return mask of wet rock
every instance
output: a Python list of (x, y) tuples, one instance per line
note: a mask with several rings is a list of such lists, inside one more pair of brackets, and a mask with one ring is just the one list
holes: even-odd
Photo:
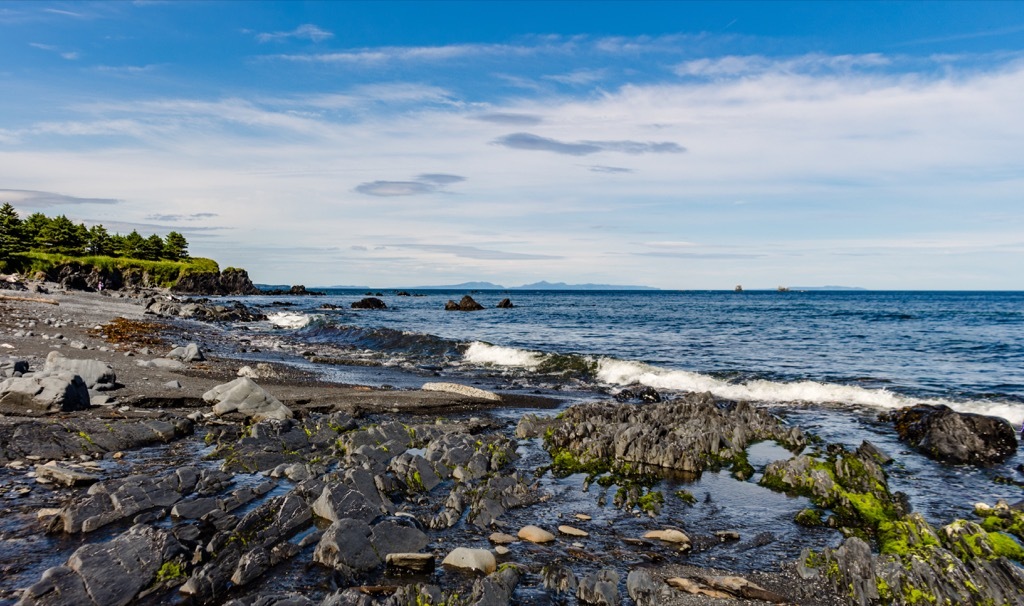
[(485, 308), (478, 303), (469, 295), (465, 295), (458, 304), (450, 300), (445, 305), (445, 311), (475, 311), (482, 310)]
[(515, 307), (509, 298), (503, 298), (496, 306), (496, 308), (505, 309), (510, 309)]
[(658, 606), (669, 601), (670, 594), (665, 584), (654, 580), (647, 570), (638, 569), (630, 571), (627, 577), (627, 592), (638, 606)]
[(236, 411), (246, 416), (257, 420), (270, 419), (282, 420), (292, 418), (293, 413), (279, 401), (246, 376), (215, 387), (203, 395), (203, 399), (208, 402), (214, 402), (213, 412), (219, 416)]
[(857, 450), (858, 453), (864, 456), (868, 456), (874, 458), (879, 463), (883, 465), (887, 465), (893, 462), (893, 458), (880, 449), (874, 444), (866, 440), (864, 440)]
[(541, 571), (542, 582), (545, 588), (558, 594), (575, 594), (578, 589), (578, 582), (576, 576), (570, 568), (558, 563), (555, 563), (544, 566)]
[[(73, 552), (65, 567), (48, 570), (41, 581), (27, 590), (19, 603), (27, 606), (39, 604), (97, 604), (122, 606), (132, 601), (140, 591), (152, 583), (163, 563), (187, 555), (186, 550), (167, 531), (146, 526), (137, 525), (107, 543), (86, 545)], [(83, 591), (89, 597), (81, 601)], [(64, 601), (70, 597), (80, 601)]]
[(546, 434), (546, 446), (556, 459), (556, 465), (572, 464), (569, 472), (620, 467), (628, 463), (630, 467), (642, 464), (690, 473), (701, 473), (710, 462), (719, 461), (724, 465), (742, 466), (746, 461), (745, 448), (754, 441), (770, 439), (797, 449), (807, 443), (799, 429), (785, 427), (768, 413), (745, 402), (717, 403), (710, 394), (693, 394), (670, 402), (640, 405), (624, 405), (616, 403), (595, 403), (570, 407)]
[(957, 412), (946, 406), (933, 406), (924, 404), (897, 410), (887, 414), (885, 418), (892, 421), (900, 438), (925, 455), (938, 461), (955, 464), (991, 464), (1004, 461), (1017, 452), (1017, 440), (1013, 428), (1004, 418)]
[(614, 395), (615, 399), (620, 402), (634, 402), (655, 403), (663, 401), (661, 395), (652, 387), (640, 385), (623, 389)]
[(510, 544), (516, 542), (516, 538), (511, 535), (505, 533), (495, 532), (488, 536), (488, 540), (493, 543), (499, 545), (505, 545)]
[(553, 542), (555, 539), (555, 535), (539, 527), (532, 525), (528, 525), (518, 530), (518, 538), (535, 543), (544, 543)]
[(456, 568), (476, 571), (489, 574), (495, 571), (497, 567), (496, 561), (493, 554), (489, 550), (460, 547), (450, 552), (444, 559), (442, 564)]
[(475, 580), (469, 602), (475, 606), (508, 606), (511, 602), (513, 594), (522, 576), (516, 566), (508, 566), (490, 574), (486, 578)]
[(36, 373), (28, 377), (13, 377), (0, 382), (0, 411), (15, 414), (35, 413), (70, 412), (89, 408), (91, 400), (87, 386), (78, 375), (68, 372), (53, 373)]
[(392, 459), (389, 469), (413, 491), (428, 492), (439, 485), (441, 481), (428, 460), (421, 456), (408, 453), (404, 453)]
[(581, 603), (596, 606), (617, 606), (621, 603), (618, 588), (619, 576), (613, 569), (604, 569), (598, 572), (589, 574), (579, 580), (577, 596)]
[(351, 308), (356, 309), (378, 310), (387, 308), (385, 302), (378, 298), (374, 297), (367, 297), (351, 304)]
[(97, 360), (83, 360), (67, 358), (58, 351), (52, 351), (48, 354), (42, 373), (56, 374), (61, 373), (70, 373), (80, 376), (88, 389), (98, 391), (110, 390), (116, 387), (116, 374), (110, 364)]

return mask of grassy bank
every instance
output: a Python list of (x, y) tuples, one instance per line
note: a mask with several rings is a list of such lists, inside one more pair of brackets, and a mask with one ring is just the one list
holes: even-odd
[(74, 264), (96, 268), (101, 272), (110, 273), (116, 271), (124, 274), (132, 270), (140, 271), (149, 275), (152, 282), (162, 287), (171, 287), (182, 277), (194, 273), (219, 273), (219, 267), (216, 261), (204, 258), (191, 258), (181, 261), (150, 261), (127, 258), (100, 256), (69, 256), (35, 251), (13, 254), (5, 261), (0, 261), (0, 270), (8, 273), (17, 272), (23, 275), (33, 275), (37, 272), (52, 273), (54, 269), (65, 265)]

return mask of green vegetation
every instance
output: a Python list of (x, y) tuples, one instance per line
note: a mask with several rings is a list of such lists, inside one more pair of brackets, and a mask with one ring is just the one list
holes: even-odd
[(87, 229), (83, 223), (76, 224), (63, 215), (51, 218), (37, 212), (22, 220), (12, 205), (6, 202), (0, 208), (0, 270), (26, 273), (49, 270), (59, 265), (74, 262), (109, 270), (115, 268), (122, 270), (137, 267), (149, 273), (154, 280), (162, 285), (169, 285), (186, 273), (205, 271), (218, 271), (216, 263), (207, 259), (190, 259), (188, 252), (188, 242), (179, 232), (171, 231), (163, 238), (156, 234), (144, 237), (134, 230), (129, 235), (111, 234), (100, 224)]
[(697, 498), (690, 492), (686, 490), (681, 489), (674, 492), (675, 496), (691, 507), (697, 503)]
[(157, 582), (164, 582), (186, 577), (184, 567), (180, 562), (172, 560), (164, 563), (157, 573)]

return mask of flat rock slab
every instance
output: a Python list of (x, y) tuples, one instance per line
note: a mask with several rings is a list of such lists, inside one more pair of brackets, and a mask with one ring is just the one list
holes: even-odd
[(419, 573), (427, 573), (433, 571), (435, 567), (435, 560), (433, 554), (425, 553), (389, 553), (386, 557), (386, 564), (390, 567), (398, 568), (409, 571)]
[(492, 392), (456, 383), (440, 382), (425, 383), (421, 388), (425, 391), (437, 391), (453, 393), (473, 398), (500, 402), (502, 400), (501, 396)]
[(495, 571), (497, 567), (496, 560), (493, 554), (489, 550), (460, 547), (455, 549), (446, 556), (442, 563), (445, 565), (457, 568), (477, 571), (489, 574)]
[(37, 465), (35, 469), (37, 477), (55, 482), (69, 487), (90, 485), (100, 480), (102, 478), (96, 475), (63, 466), (52, 464)]

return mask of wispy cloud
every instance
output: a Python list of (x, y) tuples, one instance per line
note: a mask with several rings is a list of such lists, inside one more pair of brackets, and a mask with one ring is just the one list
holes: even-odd
[(580, 69), (564, 74), (542, 76), (545, 79), (567, 85), (582, 86), (586, 86), (605, 79), (608, 70), (602, 69)]
[(42, 43), (29, 43), (29, 46), (42, 50), (54, 53), (67, 60), (77, 60), (79, 57), (79, 53), (75, 51), (65, 51), (56, 46)]
[(543, 52), (547, 47), (539, 46), (499, 44), (457, 44), (440, 46), (395, 46), (354, 49), (325, 53), (287, 54), (274, 55), (269, 58), (295, 62), (356, 65), (377, 65), (390, 62), (440, 62), (466, 58), (478, 58), (482, 56), (525, 56)]
[(621, 167), (599, 165), (592, 165), (587, 168), (592, 172), (611, 174), (623, 174), (636, 172), (633, 169)]
[(273, 42), (278, 42), (290, 39), (307, 39), (313, 42), (318, 43), (333, 37), (333, 33), (324, 30), (312, 24), (303, 24), (290, 31), (283, 32), (257, 33), (256, 38), (260, 43)]
[(430, 173), (417, 176), (413, 181), (387, 181), (383, 180), (363, 183), (355, 187), (355, 191), (362, 194), (381, 197), (391, 197), (408, 196), (435, 193), (443, 190), (446, 185), (462, 182), (467, 178), (457, 175), (442, 173)]
[(205, 212), (200, 213), (184, 214), (152, 214), (145, 217), (146, 220), (155, 221), (171, 222), (186, 221), (196, 221), (218, 217), (219, 213)]
[(471, 117), (477, 120), (497, 124), (515, 126), (527, 126), (538, 125), (543, 122), (543, 118), (537, 115), (502, 112), (495, 112), (491, 113), (479, 114)]
[(478, 248), (473, 246), (453, 245), (407, 244), (390, 244), (389, 247), (418, 250), (428, 252), (448, 254), (463, 258), (479, 260), (549, 260), (563, 258), (559, 256), (510, 252)]
[(643, 142), (627, 140), (613, 141), (589, 141), (565, 142), (528, 133), (514, 133), (494, 139), (494, 144), (514, 149), (537, 151), (546, 151), (560, 154), (576, 156), (583, 156), (605, 151), (611, 151), (632, 154), (661, 153), (681, 153), (687, 150), (675, 142)]
[(44, 191), (9, 189), (0, 189), (0, 202), (8, 202), (18, 208), (37, 209), (76, 205), (93, 204), (107, 205), (120, 203), (120, 200), (107, 198), (85, 198)]
[(678, 65), (674, 70), (677, 75), (684, 76), (719, 78), (744, 76), (769, 72), (784, 73), (805, 73), (842, 72), (859, 69), (880, 68), (891, 65), (891, 58), (877, 53), (854, 55), (835, 55), (811, 54), (781, 59), (759, 55), (733, 55), (692, 60)]

